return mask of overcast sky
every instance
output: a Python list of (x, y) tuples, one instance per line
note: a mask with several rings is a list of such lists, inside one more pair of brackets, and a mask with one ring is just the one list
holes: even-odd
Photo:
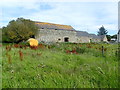
[(19, 2), (21, 1), (11, 0), (3, 0), (5, 1), (1, 1), (0, 6), (1, 13), (0, 14), (0, 27), (6, 26), (8, 23), (10, 21), (19, 17), (22, 17), (26, 19), (30, 19), (34, 21), (48, 22), (53, 23), (59, 24), (70, 25), (74, 28), (79, 31), (88, 31), (86, 32), (97, 34), (98, 29), (103, 25), (108, 31), (110, 35), (116, 34), (118, 30), (118, 2), (107, 2), (87, 2), (89, 1), (83, 2), (74, 1), (70, 2), (39, 2), (42, 0), (26, 0)]

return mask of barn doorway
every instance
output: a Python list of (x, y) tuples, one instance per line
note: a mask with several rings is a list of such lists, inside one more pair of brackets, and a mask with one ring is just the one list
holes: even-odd
[(69, 38), (67, 37), (65, 37), (64, 40), (64, 42), (69, 42)]

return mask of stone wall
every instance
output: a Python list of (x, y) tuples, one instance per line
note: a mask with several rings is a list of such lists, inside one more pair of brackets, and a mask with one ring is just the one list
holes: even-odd
[(80, 36), (78, 37), (77, 38), (77, 43), (89, 43), (91, 38), (92, 37), (88, 37)]
[(101, 40), (96, 38), (92, 38), (92, 42), (101, 42)]
[(77, 42), (76, 32), (75, 31), (61, 30), (47, 29), (39, 29), (38, 32), (37, 36), (36, 34), (36, 38), (40, 43), (41, 41), (46, 42), (65, 42), (65, 38), (68, 38), (68, 42), (73, 42), (71, 43)]
[(78, 37), (77, 38), (77, 43), (85, 43), (96, 42), (100, 42), (101, 40), (100, 39), (91, 37), (80, 36)]
[(103, 41), (107, 42), (108, 41), (106, 35), (105, 36), (103, 39)]
[(77, 31), (76, 33), (76, 31), (68, 30), (62, 30), (48, 29), (40, 29), (39, 28), (38, 33), (35, 38), (40, 42), (55, 42), (53, 43), (58, 42), (68, 42), (66, 41), (73, 43), (83, 43), (96, 42), (100, 42), (100, 39), (90, 37), (84, 36), (76, 36)]

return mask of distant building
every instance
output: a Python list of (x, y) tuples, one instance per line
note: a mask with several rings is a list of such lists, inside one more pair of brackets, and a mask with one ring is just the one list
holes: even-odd
[(99, 36), (101, 41), (108, 42), (106, 35), (101, 35)]
[(111, 43), (116, 43), (117, 41), (117, 39), (115, 38), (110, 38), (112, 39), (108, 42)]
[(82, 31), (76, 31), (72, 26), (68, 25), (55, 24), (51, 23), (41, 22), (35, 22), (35, 24), (39, 27), (38, 34), (34, 37), (40, 42), (64, 42), (79, 43), (85, 43), (94, 42), (107, 41), (106, 37), (102, 38), (101, 37), (103, 36), (98, 36), (94, 34), (90, 34), (86, 32)]
[(100, 42), (100, 37), (94, 34), (89, 34), (88, 32), (82, 31), (75, 31), (77, 32), (76, 35), (78, 39), (77, 41), (78, 43), (82, 43), (95, 42)]
[(116, 38), (111, 38), (111, 41), (116, 41)]

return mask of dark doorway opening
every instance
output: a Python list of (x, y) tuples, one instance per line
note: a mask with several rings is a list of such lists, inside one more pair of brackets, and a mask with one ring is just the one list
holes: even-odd
[(69, 42), (69, 38), (67, 37), (65, 37), (64, 40), (64, 42)]

